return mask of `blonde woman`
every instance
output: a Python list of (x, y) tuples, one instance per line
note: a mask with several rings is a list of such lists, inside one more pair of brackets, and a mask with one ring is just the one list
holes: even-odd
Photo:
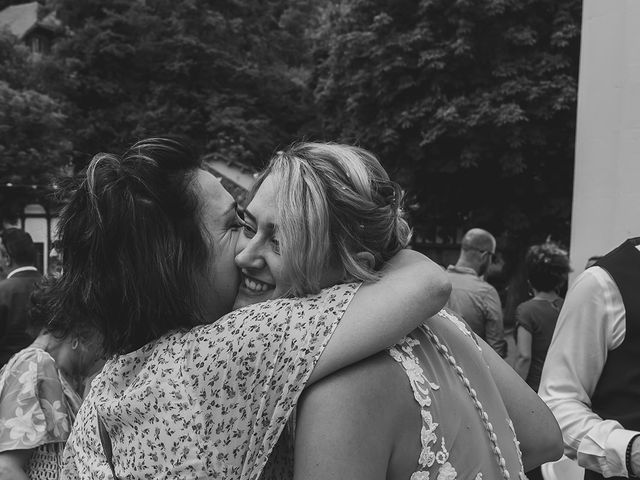
[[(295, 476), (291, 432), (286, 428), (273, 452), (262, 478), (333, 479), (495, 479), (524, 478), (524, 471), (560, 456), (562, 449), (559, 428), (546, 406), (494, 351), (474, 335), (453, 314), (444, 311), (433, 317), (424, 314), (425, 323), (389, 350), (331, 375), (307, 389), (300, 404), (295, 440)], [(375, 157), (364, 149), (344, 145), (301, 142), (275, 156), (258, 181), (241, 222), (243, 226), (236, 260), (241, 269), (242, 279), (236, 307), (283, 295), (301, 295), (311, 293), (333, 282), (377, 279), (379, 268), (409, 241), (409, 229), (401, 214), (401, 189), (390, 179)], [(400, 295), (402, 287), (391, 285), (390, 296)]]

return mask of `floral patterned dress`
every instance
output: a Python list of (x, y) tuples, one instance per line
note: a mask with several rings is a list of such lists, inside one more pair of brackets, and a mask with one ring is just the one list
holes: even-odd
[(284, 299), (253, 305), (233, 312), (214, 323), (186, 331), (172, 332), (136, 351), (110, 359), (92, 385), (78, 416), (65, 450), (62, 479), (103, 479), (112, 478), (99, 438), (97, 419), (102, 419), (112, 443), (115, 472), (122, 479), (257, 479), (320, 355), (357, 289), (358, 284), (345, 284), (326, 289), (319, 294), (298, 299)]
[(0, 452), (19, 450), (34, 450), (25, 470), (31, 480), (58, 479), (64, 444), (69, 436), (74, 419), (82, 400), (57, 368), (54, 359), (45, 351), (33, 345), (16, 354), (0, 371)]

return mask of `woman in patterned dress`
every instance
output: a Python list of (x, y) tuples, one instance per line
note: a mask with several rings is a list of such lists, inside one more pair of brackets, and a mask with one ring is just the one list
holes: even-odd
[(140, 141), (122, 155), (98, 154), (68, 189), (69, 202), (61, 214), (60, 231), (64, 275), (51, 288), (49, 306), (55, 322), (67, 322), (64, 311), (83, 312), (104, 338), (103, 347), (110, 356), (83, 403), (66, 446), (62, 478), (81, 479), (129, 478), (160, 479), (187, 478), (256, 479), (305, 385), (394, 343), (419, 323), (424, 312), (436, 313), (445, 303), (451, 288), (440, 268), (416, 252), (401, 251), (389, 261), (378, 283), (348, 283), (322, 288), (334, 282), (337, 272), (328, 271), (315, 293), (303, 298), (284, 298), (241, 309), (219, 319), (232, 308), (240, 278), (234, 262), (238, 226), (233, 199), (182, 142), (168, 138), (153, 138)]
[(72, 331), (57, 331), (45, 327), (45, 312), (39, 312), (34, 309), (31, 313), (30, 324), (37, 331), (44, 327), (33, 343), (13, 356), (0, 372), (0, 478), (7, 480), (29, 479), (34, 480), (58, 480), (64, 445), (68, 437), (80, 404), (84, 381), (102, 365), (98, 343), (93, 332), (79, 325)]
[[(496, 354), (452, 314), (443, 310), (392, 348), (326, 378), (308, 389), (300, 406), (295, 444), (295, 478), (306, 479), (406, 479), (419, 480), (524, 478), (524, 470), (561, 456), (562, 446), (559, 428), (548, 408)], [(400, 192), (373, 155), (360, 148), (334, 144), (300, 143), (276, 155), (258, 181), (244, 215), (237, 262), (242, 269), (242, 281), (236, 305), (245, 305), (287, 292), (304, 295), (329, 265), (349, 278), (370, 279), (395, 248), (408, 242), (408, 232), (400, 208)], [(264, 479), (285, 479), (294, 476), (291, 431), (285, 429), (263, 474)], [(326, 237), (316, 237), (325, 221), (329, 226)]]

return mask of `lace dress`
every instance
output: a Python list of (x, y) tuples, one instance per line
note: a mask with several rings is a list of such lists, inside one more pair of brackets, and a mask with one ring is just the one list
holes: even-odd
[[(512, 424), (473, 334), (464, 323), (447, 310), (443, 310), (387, 351), (402, 368), (409, 382), (422, 419), (420, 441), (422, 449), (411, 480), (469, 480), (526, 479), (517, 440)], [(293, 478), (294, 454), (293, 447), (294, 429), (291, 420), (274, 449), (260, 480), (284, 480)]]
[(421, 439), (421, 453), (411, 480), (446, 480), (463, 479), (484, 480), (511, 479), (526, 480), (519, 446), (512, 423), (474, 337), (465, 324), (448, 312), (443, 310), (388, 351), (390, 355), (402, 366), (409, 380), (415, 399), (419, 406), (422, 420)]
[(19, 450), (34, 450), (26, 467), (26, 473), (31, 480), (58, 480), (64, 444), (71, 430), (76, 413), (80, 407), (81, 399), (57, 368), (54, 359), (44, 350), (35, 346), (30, 346), (13, 356), (0, 372), (0, 452)]
[(113, 461), (117, 477), (131, 479), (254, 479), (258, 477), (320, 355), (357, 289), (358, 284), (345, 284), (323, 290), (320, 294), (298, 299), (285, 299), (253, 305), (233, 312), (217, 322), (188, 331), (170, 333), (137, 351), (110, 359), (94, 382), (81, 409), (66, 447), (62, 479), (104, 479), (112, 477), (100, 443), (96, 423), (98, 414), (105, 425), (113, 445)]

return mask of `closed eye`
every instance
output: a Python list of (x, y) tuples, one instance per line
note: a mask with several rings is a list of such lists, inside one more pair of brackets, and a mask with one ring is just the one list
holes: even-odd
[(248, 238), (252, 238), (255, 236), (256, 232), (255, 228), (248, 223), (245, 218), (244, 210), (236, 209), (236, 221), (241, 228), (244, 235)]

